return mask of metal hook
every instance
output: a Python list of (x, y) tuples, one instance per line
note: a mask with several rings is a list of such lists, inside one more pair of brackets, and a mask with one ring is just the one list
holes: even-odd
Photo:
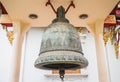
[(71, 6), (74, 8), (75, 8), (75, 5), (72, 0), (70, 4), (68, 7), (65, 12), (65, 14), (66, 14)]
[[(47, 1), (45, 5), (48, 6), (49, 4), (56, 15), (57, 15), (57, 13), (55, 9), (51, 3), (50, 0), (48, 0), (48, 3)], [(66, 14), (71, 6), (74, 8), (75, 8), (75, 5), (72, 0), (69, 6), (68, 6), (65, 12), (65, 14)]]
[(47, 5), (45, 6), (50, 5), (55, 14), (57, 14), (57, 13), (54, 8), (50, 1), (51, 0), (48, 0), (48, 3), (47, 1), (45, 5)]

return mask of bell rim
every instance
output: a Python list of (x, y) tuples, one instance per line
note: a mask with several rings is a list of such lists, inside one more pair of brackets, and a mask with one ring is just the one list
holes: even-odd
[[(75, 52), (71, 51), (54, 51), (54, 53), (52, 52), (46, 52), (46, 54), (44, 53), (39, 56), (35, 62), (35, 64), (34, 64), (36, 68), (45, 69), (49, 69), (47, 70), (52, 69), (54, 68), (48, 68), (44, 67), (45, 65), (54, 64), (60, 63), (63, 64), (73, 64), (80, 65), (78, 67), (74, 67), (75, 69), (78, 68), (83, 68), (87, 66), (88, 66), (88, 60), (84, 57), (82, 53)], [(69, 54), (70, 55), (65, 55), (65, 54)], [(57, 55), (55, 54), (58, 53)]]
[[(88, 61), (85, 61), (84, 65), (81, 66), (82, 63), (81, 62), (77, 62), (77, 64), (75, 60), (74, 62), (72, 61), (68, 61), (64, 63), (63, 61), (59, 61), (55, 62), (55, 61), (50, 63), (55, 64), (59, 63), (64, 65), (65, 63), (66, 65), (69, 64), (79, 65), (75, 67), (72, 67), (64, 70), (77, 69), (79, 69), (84, 68), (88, 66)], [(37, 64), (34, 65), (36, 68), (50, 70), (58, 70), (58, 68), (47, 68), (43, 66), (50, 64), (49, 63), (51, 62), (43, 62), (45, 63)], [(86, 59), (86, 58), (85, 57), (85, 59)]]

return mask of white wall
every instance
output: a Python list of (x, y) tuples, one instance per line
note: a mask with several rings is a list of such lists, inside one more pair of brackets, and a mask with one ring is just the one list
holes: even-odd
[[(115, 52), (113, 45), (112, 46), (110, 40), (108, 42), (105, 48), (106, 48), (107, 59), (108, 58), (109, 73), (110, 73), (110, 82), (120, 82), (120, 52), (119, 52), (119, 57), (118, 60), (116, 59)], [(119, 51), (120, 51), (120, 50)]]
[(12, 56), (12, 54), (13, 48), (9, 42), (6, 36), (6, 31), (2, 29), (2, 27), (0, 24), (0, 82), (9, 82), (11, 73), (11, 67), (12, 63), (11, 65), (12, 59), (13, 54)]
[[(62, 82), (59, 80), (53, 80), (49, 78), (46, 77), (45, 74), (51, 74), (51, 71), (44, 70), (38, 69), (34, 67), (34, 63), (36, 59), (37, 58), (39, 53), (40, 47), (42, 36), (44, 29), (45, 28), (31, 28), (27, 34), (26, 37), (25, 43), (25, 47), (24, 47), (25, 49), (22, 56), (21, 73), (20, 82)], [(74, 79), (71, 81), (69, 79), (64, 82), (100, 82), (98, 80), (97, 64), (95, 50), (96, 52), (95, 48), (95, 44), (93, 36), (90, 33), (85, 40), (85, 44), (82, 44), (84, 56), (88, 59), (89, 63), (88, 67), (85, 69), (85, 73), (86, 71), (88, 75), (88, 77), (87, 77), (83, 79), (82, 79), (78, 77), (78, 79)]]

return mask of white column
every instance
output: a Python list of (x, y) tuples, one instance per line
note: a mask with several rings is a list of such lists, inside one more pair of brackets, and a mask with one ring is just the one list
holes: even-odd
[(105, 49), (103, 39), (103, 30), (104, 20), (99, 20), (101, 19), (98, 20), (94, 23), (91, 25), (89, 25), (93, 32), (92, 32), (94, 35), (95, 42), (96, 52), (97, 61), (98, 69), (99, 78), (99, 82), (109, 82), (109, 76), (108, 69), (107, 60), (105, 52)]
[(28, 27), (25, 27), (27, 26), (23, 23), (19, 21), (13, 21), (14, 33), (14, 35), (15, 39), (14, 37), (13, 48), (13, 58), (12, 56), (13, 60), (12, 58), (11, 72), (11, 77), (10, 82), (19, 82), (20, 68), (21, 59), (22, 45), (24, 37), (24, 35)]

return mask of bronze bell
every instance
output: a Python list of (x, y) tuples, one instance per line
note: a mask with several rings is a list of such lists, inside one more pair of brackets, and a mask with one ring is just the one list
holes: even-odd
[(45, 31), (42, 40), (41, 47), (38, 59), (35, 62), (35, 67), (42, 69), (53, 70), (59, 70), (60, 74), (60, 78), (64, 79), (64, 70), (69, 69), (74, 69), (83, 68), (87, 66), (88, 65), (88, 61), (87, 60), (83, 55), (82, 48), (80, 43), (80, 39), (78, 33), (76, 29), (73, 25), (69, 24), (69, 22), (65, 17), (65, 11), (63, 7), (62, 6), (57, 9), (57, 14), (58, 12), (57, 18), (53, 20), (52, 24), (49, 25)]

